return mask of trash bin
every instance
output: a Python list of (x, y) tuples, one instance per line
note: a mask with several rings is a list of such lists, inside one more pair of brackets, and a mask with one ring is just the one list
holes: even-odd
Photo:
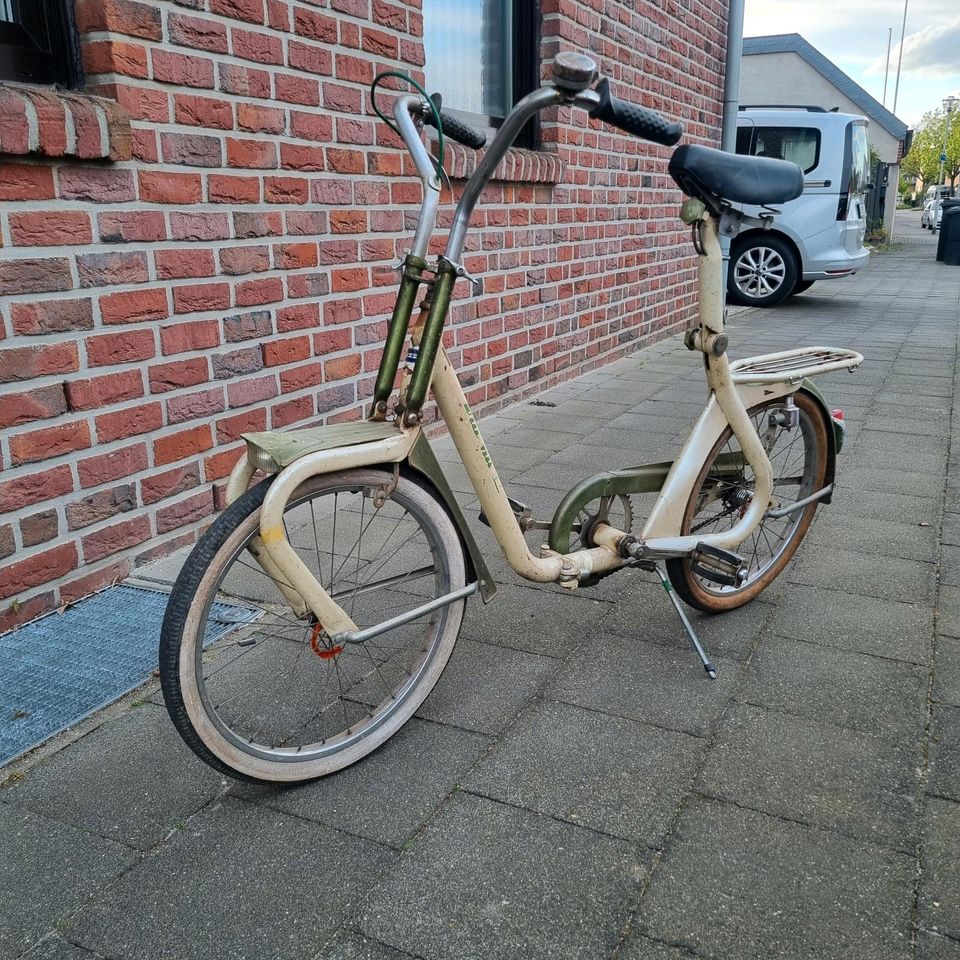
[(960, 265), (960, 199), (943, 199), (942, 204), (942, 216), (939, 234), (936, 259), (950, 265)]

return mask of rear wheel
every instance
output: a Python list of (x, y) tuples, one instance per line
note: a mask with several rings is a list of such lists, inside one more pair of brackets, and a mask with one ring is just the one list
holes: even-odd
[[(172, 591), (161, 633), (160, 666), (163, 692), (170, 716), (184, 740), (202, 759), (223, 772), (248, 780), (301, 781), (326, 775), (357, 761), (395, 733), (423, 702), (447, 664), (460, 628), (465, 603), (462, 599), (360, 643), (336, 643), (311, 616), (298, 620), (275, 582), (263, 572), (252, 553), (259, 541), (260, 511), (270, 480), (247, 491), (221, 515), (191, 553)], [(302, 561), (361, 629), (374, 626), (466, 585), (464, 558), (458, 534), (446, 511), (430, 492), (408, 479), (381, 470), (363, 469), (313, 477), (294, 492), (283, 515), (287, 537)], [(248, 620), (249, 624), (223, 634), (223, 620)]]
[(814, 285), (815, 280), (798, 280), (791, 292), (790, 296), (794, 296), (804, 292)]
[[(689, 558), (667, 560), (667, 572), (678, 595), (690, 605), (711, 613), (734, 609), (752, 600), (777, 577), (798, 548), (814, 517), (817, 501), (777, 519), (765, 517), (750, 537), (736, 549), (744, 558), (748, 570), (746, 580), (737, 587), (719, 585), (694, 573)], [(788, 401), (775, 398), (748, 410), (773, 467), (774, 486), (771, 506), (783, 507), (801, 500), (823, 488), (828, 454), (827, 424), (821, 407), (807, 393), (799, 392), (792, 396), (799, 413), (799, 426), (790, 428), (779, 423)], [(756, 478), (729, 426), (718, 440), (707, 459), (694, 486), (683, 517), (680, 534), (705, 536), (730, 530), (745, 513), (753, 497)]]
[(731, 253), (727, 284), (729, 301), (736, 304), (759, 307), (769, 307), (781, 303), (793, 290), (800, 275), (795, 255), (789, 244), (777, 237), (758, 234), (735, 241)]

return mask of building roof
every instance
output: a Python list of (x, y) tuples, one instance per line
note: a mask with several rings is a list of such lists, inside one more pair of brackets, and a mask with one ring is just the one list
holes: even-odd
[(743, 56), (763, 54), (794, 53), (799, 56), (859, 107), (868, 118), (876, 122), (895, 138), (902, 141), (907, 137), (907, 126), (800, 35), (795, 33), (743, 38)]

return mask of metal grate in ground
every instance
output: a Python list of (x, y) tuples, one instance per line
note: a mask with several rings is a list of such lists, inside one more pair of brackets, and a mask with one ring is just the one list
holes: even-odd
[[(120, 584), (75, 604), (60, 615), (52, 614), (0, 637), (0, 767), (145, 682), (156, 668), (161, 625), (168, 594)], [(205, 645), (255, 618), (260, 612), (241, 606), (215, 603), (208, 625)]]

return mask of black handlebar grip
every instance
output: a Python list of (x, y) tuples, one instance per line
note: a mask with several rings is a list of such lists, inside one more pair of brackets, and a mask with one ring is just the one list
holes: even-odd
[(619, 99), (611, 94), (609, 80), (605, 78), (594, 88), (600, 99), (600, 103), (588, 114), (593, 118), (601, 120), (646, 140), (666, 146), (672, 146), (678, 142), (683, 133), (683, 125), (679, 122), (671, 122), (655, 112), (634, 104)]
[[(486, 134), (479, 130), (463, 122), (449, 113), (438, 109), (444, 135), (464, 145), (478, 150), (486, 145)], [(436, 125), (431, 111), (425, 111), (425, 122), (432, 126)]]

